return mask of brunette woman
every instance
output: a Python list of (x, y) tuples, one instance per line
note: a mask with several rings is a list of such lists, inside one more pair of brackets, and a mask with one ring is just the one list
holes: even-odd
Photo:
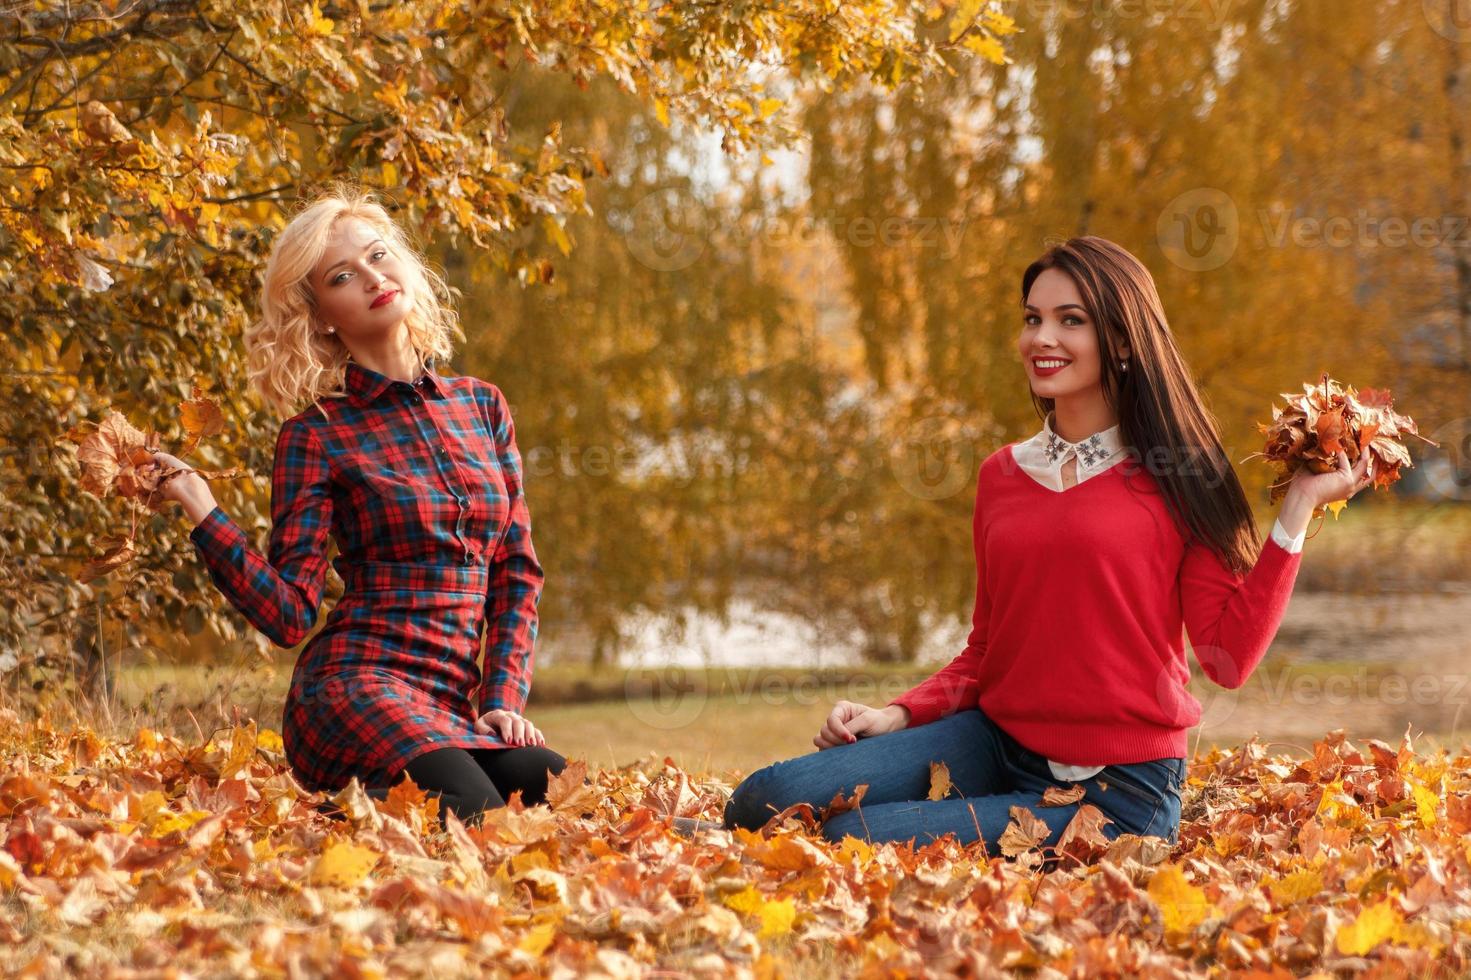
[[(948, 833), (967, 843), (982, 838), (993, 856), (1014, 806), (1030, 809), (1050, 829), (1043, 845), (1055, 844), (1082, 803), (1093, 804), (1110, 820), (1103, 833), (1155, 835), (1177, 843), (1188, 729), (1199, 722), (1201, 706), (1186, 688), (1190, 678), (1182, 631), (1208, 679), (1226, 688), (1240, 688), (1268, 650), (1292, 594), (1308, 517), (1319, 505), (1353, 496), (1372, 479), (1367, 453), (1354, 465), (1341, 453), (1335, 472), (1296, 474), (1267, 542), (1261, 542), (1248, 502), (1169, 328), (1151, 275), (1135, 257), (1111, 241), (1089, 235), (1052, 247), (1022, 275), (1017, 352), (1041, 430), (990, 454), (980, 465), (972, 534), (979, 579), (971, 630), (966, 647), (945, 668), (883, 707), (838, 701), (813, 741), (819, 751), (760, 769), (739, 784), (725, 812), (726, 827), (758, 828), (774, 813), (802, 801), (819, 810), (867, 783), (860, 805), (825, 820), (825, 837), (925, 843)], [(928, 801), (932, 762), (946, 764), (954, 787), (948, 798)], [(1045, 790), (1081, 786), (1082, 799), (1064, 806), (1040, 806)]]
[[(245, 332), (251, 385), (284, 419), (277, 439), (271, 485), (272, 524), (266, 556), (216, 502), (207, 483), (173, 455), (157, 453), (159, 464), (182, 471), (164, 485), (195, 525), (189, 535), (217, 587), (248, 621), (282, 648), (296, 645), (313, 629), (324, 587), (329, 533), (338, 546), (333, 564), (347, 589), (297, 659), (284, 710), (283, 739), (286, 756), (299, 781), (309, 790), (337, 790), (355, 776), (377, 796), (407, 773), (463, 820), (499, 806), (518, 790), (527, 804), (543, 800), (549, 776), (566, 764), (522, 712), (528, 695), (543, 571), (534, 552), (511, 413), (500, 389), (475, 377), (443, 375), (433, 366), (450, 355), (455, 319), (443, 282), (426, 266), (387, 211), (370, 196), (349, 190), (326, 195), (298, 213), (278, 236), (265, 268), (259, 319)], [(483, 640), (486, 669), (476, 666)]]

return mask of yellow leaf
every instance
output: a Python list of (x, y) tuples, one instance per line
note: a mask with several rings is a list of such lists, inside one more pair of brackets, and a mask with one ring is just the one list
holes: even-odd
[(867, 866), (873, 859), (873, 849), (868, 843), (852, 836), (845, 836), (837, 849), (840, 859), (846, 861), (856, 861), (860, 867)]
[(1206, 918), (1211, 906), (1203, 890), (1188, 882), (1180, 866), (1172, 863), (1161, 866), (1151, 877), (1147, 887), (1148, 893), (1160, 908), (1167, 933), (1187, 933)]
[(309, 878), (313, 884), (331, 887), (350, 888), (361, 882), (378, 862), (380, 855), (376, 850), (347, 841), (340, 840), (332, 843), (319, 857), (313, 866)]
[(768, 900), (753, 886), (747, 886), (744, 890), (726, 896), (723, 904), (737, 911), (757, 917), (761, 923), (758, 935), (764, 938), (790, 933), (795, 917), (795, 907), (792, 899)]
[(16, 887), (18, 882), (25, 877), (20, 864), (6, 851), (0, 850), (0, 887), (9, 889)]
[(1268, 890), (1278, 905), (1285, 906), (1306, 900), (1318, 894), (1324, 887), (1321, 872), (1311, 869), (1306, 869), (1291, 873), (1268, 883)]
[(993, 63), (1000, 64), (1005, 63), (1006, 59), (1004, 47), (998, 39), (981, 34), (970, 33), (962, 43), (965, 48)]
[(307, 11), (309, 30), (317, 35), (328, 36), (333, 32), (334, 22), (330, 19), (323, 16), (319, 4), (313, 3)]
[(666, 102), (663, 99), (655, 98), (654, 101), (655, 114), (660, 123), (667, 128), (670, 126), (670, 119)]
[(560, 222), (552, 215), (545, 215), (543, 221), (544, 227), (549, 237), (562, 253), (564, 255), (569, 255), (571, 248), (571, 242)]
[(160, 791), (152, 790), (130, 801), (130, 816), (138, 820), (145, 820), (151, 817), (167, 805), (167, 797)]
[(1019, 30), (1014, 19), (1005, 13), (993, 9), (986, 12), (983, 16), (983, 22), (988, 32), (998, 36), (1005, 36), (1015, 33)]
[(1377, 945), (1393, 937), (1402, 921), (1399, 912), (1394, 908), (1389, 898), (1361, 912), (1354, 922), (1340, 927), (1336, 937), (1336, 947), (1341, 954), (1353, 956), (1364, 956)]
[(166, 812), (159, 815), (152, 825), (151, 834), (157, 838), (161, 838), (176, 831), (187, 829), (210, 815), (209, 811), (201, 810), (193, 810), (186, 813), (178, 813)]
[(1341, 511), (1347, 504), (1347, 499), (1327, 503), (1325, 506), (1328, 511), (1331, 512), (1336, 521)]
[(247, 767), (253, 758), (256, 749), (258, 738), (254, 721), (247, 725), (233, 729), (228, 757), (221, 767), (221, 778), (226, 779), (232, 778), (243, 769)]
[(1432, 791), (1417, 781), (1411, 780), (1410, 784), (1419, 819), (1423, 827), (1433, 826), (1437, 820), (1436, 810), (1440, 802), (1439, 797)]
[(768, 118), (782, 106), (782, 100), (775, 98), (766, 98), (759, 101), (759, 111), (762, 119)]
[(284, 744), (279, 733), (268, 728), (260, 730), (257, 736), (257, 748), (266, 751), (278, 753), (284, 752)]
[(546, 869), (552, 869), (552, 862), (546, 853), (539, 849), (528, 849), (512, 856), (511, 861), (511, 872), (518, 874), (535, 868)]
[(953, 42), (961, 37), (963, 33), (971, 28), (977, 18), (981, 13), (985, 0), (961, 0), (956, 5), (948, 26), (949, 30), (949, 40)]
[(795, 906), (792, 899), (788, 898), (765, 903), (759, 913), (762, 925), (758, 935), (762, 938), (784, 935), (791, 932), (795, 917)]
[(517, 943), (517, 948), (534, 956), (539, 956), (545, 953), (555, 938), (557, 931), (557, 924), (548, 922), (538, 925), (526, 933)]
[(749, 885), (743, 890), (729, 894), (723, 899), (723, 903), (728, 907), (738, 911), (754, 914), (764, 900), (760, 893), (754, 886)]
[(1360, 827), (1367, 822), (1368, 816), (1361, 805), (1351, 796), (1344, 792), (1342, 780), (1335, 780), (1323, 788), (1317, 815), (1325, 820), (1334, 822), (1341, 826)]

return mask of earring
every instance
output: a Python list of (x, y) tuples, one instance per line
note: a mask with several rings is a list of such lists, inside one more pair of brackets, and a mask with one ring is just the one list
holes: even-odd
[(1127, 360), (1122, 360), (1118, 363), (1120, 364), (1120, 369), (1124, 371), (1128, 371), (1128, 365)]
[(326, 332), (330, 334), (335, 332), (335, 327), (329, 325)]

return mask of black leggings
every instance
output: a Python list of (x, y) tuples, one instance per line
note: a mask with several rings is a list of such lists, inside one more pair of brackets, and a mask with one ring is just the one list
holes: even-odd
[(484, 811), (504, 806), (508, 797), (519, 789), (526, 806), (544, 802), (548, 783), (548, 769), (554, 775), (561, 773), (566, 764), (564, 756), (544, 746), (523, 746), (502, 749), (446, 747), (432, 750), (413, 759), (403, 770), (430, 795), (440, 797), (441, 813), (451, 809), (463, 823)]

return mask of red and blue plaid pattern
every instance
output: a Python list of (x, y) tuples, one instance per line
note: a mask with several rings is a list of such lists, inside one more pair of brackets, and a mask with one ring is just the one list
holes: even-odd
[[(347, 590), (299, 655), (284, 711), (283, 740), (288, 759), (307, 789), (339, 789), (354, 774), (368, 786), (389, 785), (407, 763), (422, 752), (445, 747), (507, 747), (498, 737), (473, 732), (474, 717), (496, 707), (521, 712), (528, 697), (543, 571), (535, 555), (510, 409), (498, 387), (471, 377), (443, 377), (430, 364), (415, 382), (398, 381), (349, 360), (345, 376), (346, 398), (327, 398), (282, 423), (273, 468), (269, 543), (264, 557), (219, 506), (213, 509), (189, 534), (218, 588), (242, 615), (280, 647), (297, 645), (315, 626), (325, 582), (329, 533), (339, 552), (332, 562)], [(476, 666), (483, 641), (485, 671)]]

